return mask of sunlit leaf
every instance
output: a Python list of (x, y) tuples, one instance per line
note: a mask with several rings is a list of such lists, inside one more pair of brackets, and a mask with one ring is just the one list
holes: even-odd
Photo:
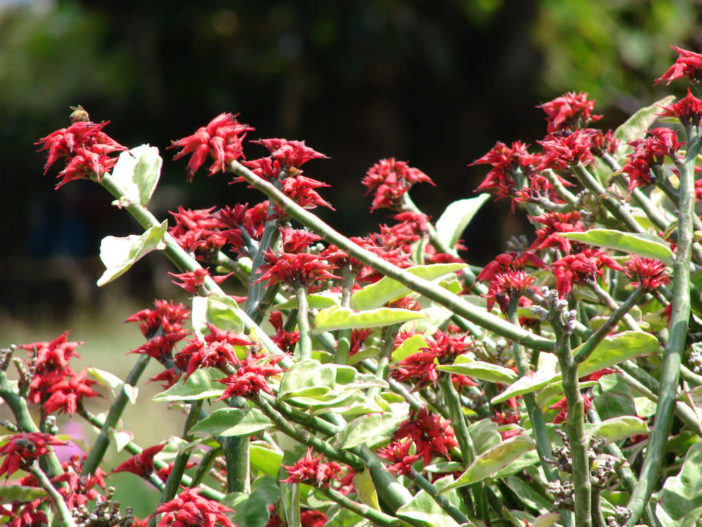
[(158, 148), (147, 145), (142, 145), (121, 153), (111, 175), (117, 185), (122, 190), (123, 196), (113, 204), (123, 206), (132, 203), (140, 205), (147, 205), (157, 185), (160, 175), (163, 159), (159, 156)]
[(398, 424), (407, 419), (407, 414), (403, 414), (384, 413), (382, 414), (369, 414), (360, 416), (352, 420), (342, 431), (339, 435), (339, 443), (341, 448), (346, 449), (356, 447), (364, 444), (371, 448), (390, 440), (392, 435)]
[(194, 371), (185, 381), (181, 378), (178, 382), (166, 390), (154, 396), (152, 400), (166, 402), (195, 400), (218, 397), (224, 392), (224, 385), (214, 381), (226, 377), (221, 371), (215, 368), (201, 368)]
[(619, 441), (628, 437), (641, 434), (647, 434), (649, 430), (646, 422), (638, 417), (630, 415), (622, 415), (624, 416), (614, 417), (595, 424), (590, 432), (591, 437), (599, 436), (605, 439), (607, 443)]
[(417, 334), (411, 336), (403, 341), (392, 353), (391, 357), (394, 362), (399, 362), (405, 358), (421, 351), (421, 348), (427, 348), (428, 344), (423, 334)]
[(491, 404), (495, 405), (514, 397), (539, 390), (561, 378), (560, 374), (556, 374), (547, 370), (538, 370), (532, 374), (520, 378), (495, 397), (490, 400)]
[(44, 489), (36, 487), (11, 484), (7, 484), (7, 481), (0, 485), (0, 501), (7, 503), (31, 501), (35, 499), (41, 498), (47, 495), (46, 491)]
[[(578, 376), (582, 377), (633, 358), (658, 353), (661, 349), (658, 341), (655, 336), (645, 332), (631, 331), (626, 331), (606, 338), (601, 342), (587, 359), (578, 366)], [(580, 348), (576, 348), (575, 353)]]
[(527, 436), (521, 435), (510, 438), (491, 448), (477, 457), (471, 465), (449, 488), (461, 487), (475, 483), (492, 476), (505, 467), (529, 451), (535, 449), (535, 444), (533, 440)]
[(436, 223), (436, 228), (440, 241), (450, 248), (454, 248), (464, 230), (484, 203), (489, 199), (489, 194), (482, 194), (477, 197), (457, 200), (451, 203), (440, 216)]
[(423, 318), (427, 316), (422, 313), (406, 309), (390, 308), (382, 308), (364, 311), (356, 311), (336, 306), (334, 306), (318, 312), (314, 319), (314, 328), (312, 332), (315, 334), (327, 331), (342, 329), (361, 328), (369, 328), (385, 326)]
[(643, 257), (657, 259), (669, 265), (673, 265), (674, 255), (668, 243), (657, 236), (645, 233), (633, 233), (608, 229), (591, 229), (585, 232), (577, 232), (559, 233), (560, 236), (573, 240), (630, 254), (635, 254)]
[(251, 466), (262, 472), (271, 476), (276, 477), (280, 468), (283, 458), (282, 452), (273, 449), (265, 441), (251, 441), (249, 447), (250, 462)]
[(100, 250), (100, 258), (106, 269), (96, 283), (100, 287), (114, 280), (130, 269), (133, 264), (152, 250), (166, 248), (162, 240), (167, 228), (167, 220), (161, 224), (150, 228), (140, 235), (131, 235), (123, 237), (108, 236), (102, 239)]
[(243, 418), (245, 414), (244, 410), (233, 408), (221, 408), (216, 410), (206, 417), (197, 423), (191, 428), (191, 432), (213, 435), (217, 436), (228, 430), (240, 422)]
[(698, 442), (692, 445), (688, 450), (680, 470), (677, 475), (666, 478), (660, 492), (660, 504), (667, 514), (680, 525), (681, 521), (689, 515), (699, 516), (699, 511), (702, 506), (702, 443)]
[(616, 138), (620, 140), (623, 146), (636, 139), (642, 138), (648, 129), (658, 118), (658, 116), (661, 112), (661, 107), (671, 104), (675, 99), (675, 95), (669, 95), (648, 106), (641, 108), (632, 115), (615, 130), (614, 134)]
[[(359, 310), (365, 310), (377, 308), (395, 300), (409, 293), (411, 290), (399, 282), (387, 277), (384, 277), (379, 281), (364, 287), (360, 290), (354, 293), (351, 300), (351, 308)], [(427, 280), (434, 280), (461, 269), (467, 264), (457, 263), (423, 265), (411, 267), (403, 270)]]
[[(339, 304), (339, 299), (323, 294), (309, 294), (307, 297), (308, 304), (310, 308), (319, 309), (328, 308)], [(274, 310), (289, 309), (297, 308), (297, 300), (296, 296), (291, 296), (287, 301), (274, 306)]]
[(465, 375), (476, 379), (507, 384), (514, 382), (518, 377), (516, 373), (509, 369), (499, 365), (481, 361), (473, 360), (465, 356), (458, 356), (452, 365), (440, 365), (437, 369), (442, 371), (446, 371), (457, 374)]

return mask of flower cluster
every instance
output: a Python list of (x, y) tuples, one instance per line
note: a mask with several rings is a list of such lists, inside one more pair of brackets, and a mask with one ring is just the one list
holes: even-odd
[(115, 141), (101, 130), (109, 123), (105, 122), (99, 124), (88, 121), (76, 121), (67, 128), (60, 129), (41, 139), (37, 144), (41, 145), (38, 151), (48, 150), (48, 155), (44, 170), (45, 174), (56, 161), (63, 158), (67, 159), (65, 168), (58, 175), (59, 181), (55, 188), (57, 189), (73, 180), (88, 179), (92, 173), (99, 179), (113, 168), (117, 159), (109, 156), (115, 152), (126, 150), (126, 148)]
[(405, 438), (409, 438), (415, 446), (416, 452), (427, 466), (436, 454), (450, 459), (449, 449), (458, 446), (453, 430), (449, 422), (429, 412), (425, 406), (417, 410), (411, 411), (409, 419), (400, 425), (394, 436), (395, 441)]
[(175, 364), (185, 372), (186, 379), (199, 368), (213, 367), (222, 369), (226, 366), (238, 363), (235, 346), (242, 347), (252, 346), (254, 343), (248, 339), (232, 331), (223, 330), (210, 323), (206, 323), (209, 333), (203, 339), (197, 338), (192, 339), (175, 357)]
[(226, 399), (233, 396), (250, 397), (257, 395), (261, 390), (272, 395), (273, 393), (267, 382), (267, 378), (273, 376), (282, 374), (285, 371), (275, 365), (283, 359), (283, 355), (272, 356), (262, 360), (256, 356), (249, 355), (242, 361), (238, 362), (236, 373), (217, 381), (226, 385), (225, 390), (218, 400)]
[(159, 506), (156, 511), (155, 515), (162, 515), (157, 527), (237, 527), (227, 515), (232, 514), (233, 510), (219, 502), (200, 496), (200, 489), (186, 489), (175, 498)]
[(634, 281), (630, 284), (634, 287), (640, 287), (648, 291), (652, 291), (669, 282), (669, 278), (666, 274), (667, 269), (664, 263), (654, 259), (644, 258), (634, 255), (625, 263), (625, 274)]
[(133, 353), (145, 354), (161, 362), (171, 359), (174, 346), (188, 335), (183, 324), (190, 314), (189, 310), (179, 303), (175, 303), (164, 300), (154, 300), (155, 309), (143, 309), (127, 318), (126, 322), (138, 322), (142, 334), (147, 338), (147, 342), (135, 349)]
[(498, 141), (493, 148), (480, 158), (469, 165), (488, 165), (492, 167), (483, 181), (476, 190), (494, 193), (497, 199), (513, 197), (518, 189), (516, 178), (521, 178), (530, 174), (538, 163), (539, 157), (528, 152), (528, 146), (520, 141), (516, 141), (509, 147)]
[(260, 267), (261, 276), (257, 279), (256, 283), (265, 281), (270, 285), (281, 282), (297, 287), (302, 286), (308, 288), (317, 281), (339, 278), (331, 273), (334, 269), (318, 255), (307, 253), (290, 253), (282, 252), (278, 255), (271, 251), (266, 251), (264, 255), (267, 263)]
[(200, 128), (192, 135), (173, 141), (170, 148), (182, 148), (174, 157), (174, 161), (187, 155), (191, 155), (187, 167), (188, 181), (192, 181), (195, 173), (206, 161), (209, 156), (214, 161), (210, 166), (208, 175), (211, 176), (220, 171), (225, 172), (228, 164), (243, 157), (243, 151), (242, 144), (247, 132), (254, 130), (247, 125), (239, 123), (236, 119), (237, 115), (229, 113), (222, 113), (214, 118), (205, 126)]
[(626, 164), (622, 167), (622, 171), (629, 176), (629, 192), (635, 188), (644, 186), (654, 181), (651, 172), (653, 168), (662, 164), (666, 157), (674, 155), (683, 143), (678, 142), (675, 130), (667, 128), (656, 128), (646, 131), (646, 138), (634, 140), (628, 144), (634, 148), (633, 153), (628, 156)]
[(5, 439), (3, 444), (0, 448), (0, 456), (4, 458), (0, 470), (0, 475), (5, 474), (7, 478), (19, 469), (27, 470), (29, 465), (35, 460), (52, 451), (49, 446), (56, 445), (65, 445), (67, 442), (59, 440), (52, 435), (38, 432), (15, 434)]
[(702, 54), (697, 53), (674, 46), (670, 46), (679, 54), (678, 58), (670, 68), (660, 77), (653, 84), (657, 84), (665, 80), (668, 86), (672, 81), (683, 78), (687, 78), (693, 80), (699, 80), (700, 74), (702, 70)]
[(583, 92), (579, 93), (570, 92), (551, 101), (539, 106), (546, 114), (547, 130), (548, 134), (569, 130), (574, 130), (586, 127), (590, 123), (600, 120), (603, 116), (591, 114), (594, 109), (595, 101), (588, 99), (588, 94)]
[(304, 483), (319, 487), (329, 487), (331, 483), (335, 480), (339, 481), (343, 471), (343, 467), (338, 463), (332, 461), (325, 463), (322, 462), (323, 454), (315, 456), (312, 449), (308, 449), (304, 457), (291, 466), (281, 465), (287, 470), (289, 477), (281, 481), (287, 483)]
[(419, 170), (410, 166), (405, 162), (397, 161), (393, 158), (380, 160), (368, 170), (361, 183), (368, 188), (368, 193), (374, 192), (371, 211), (383, 208), (388, 208), (394, 210), (401, 210), (402, 197), (407, 193), (414, 184), (424, 182), (434, 185), (433, 181), (425, 174)]

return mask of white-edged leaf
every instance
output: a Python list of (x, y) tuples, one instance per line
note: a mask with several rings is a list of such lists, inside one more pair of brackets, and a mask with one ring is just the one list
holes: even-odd
[(123, 237), (108, 236), (102, 239), (100, 250), (100, 258), (106, 269), (99, 279), (96, 284), (100, 287), (112, 281), (127, 271), (137, 261), (152, 250), (166, 248), (162, 240), (167, 228), (167, 220), (161, 224), (150, 228), (141, 235), (131, 235)]
[(473, 198), (462, 199), (452, 202), (444, 211), (436, 222), (436, 228), (440, 241), (450, 248), (454, 248), (464, 230), (484, 203), (489, 199), (489, 194), (485, 193)]
[(113, 180), (122, 191), (123, 196), (112, 204), (123, 206), (131, 204), (147, 205), (155, 189), (159, 179), (163, 161), (158, 152), (158, 148), (145, 144), (121, 153), (111, 175)]

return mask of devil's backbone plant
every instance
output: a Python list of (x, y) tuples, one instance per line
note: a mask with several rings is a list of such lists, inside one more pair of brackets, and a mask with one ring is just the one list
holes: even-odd
[[(0, 442), (0, 523), (10, 526), (344, 526), (690, 526), (702, 522), (702, 343), (702, 224), (694, 208), (702, 187), (696, 179), (702, 103), (690, 90), (681, 100), (668, 97), (640, 110), (615, 131), (589, 127), (600, 119), (586, 93), (570, 93), (544, 104), (547, 135), (535, 146), (499, 143), (473, 164), (489, 167), (478, 196), (453, 201), (434, 223), (414, 205), (408, 193), (415, 184), (433, 184), (428, 175), (402, 161), (383, 159), (371, 167), (363, 180), (374, 209), (389, 210), (388, 223), (366, 237), (346, 238), (317, 217), (315, 207), (333, 208), (319, 193), (327, 185), (307, 175), (324, 156), (298, 140), (264, 139), (253, 142), (268, 155), (253, 160), (244, 156), (246, 137), (253, 129), (225, 112), (191, 135), (173, 142), (175, 159), (186, 158), (189, 181), (201, 171), (262, 192), (263, 202), (194, 210), (181, 207), (159, 220), (147, 208), (159, 180), (162, 157), (148, 144), (127, 150), (78, 108), (70, 124), (38, 141), (47, 156), (46, 171), (59, 169), (57, 188), (79, 178), (99, 183), (144, 230), (129, 237), (105, 237), (99, 252), (106, 269), (97, 284), (113, 282), (147, 252), (159, 251), (174, 263), (173, 282), (192, 296), (185, 305), (164, 298), (128, 318), (144, 333), (131, 371), (123, 381), (96, 366), (77, 372), (71, 366), (79, 345), (65, 333), (51, 341), (9, 346), (0, 356), (0, 396), (13, 415)], [(482, 270), (464, 262), (460, 234), (489, 195), (511, 200), (513, 213), (524, 211), (534, 228), (533, 236), (514, 240)], [(150, 446), (127, 440), (118, 425), (149, 361), (163, 367), (153, 379), (165, 385), (151, 404), (186, 413), (183, 434)], [(135, 518), (128, 504), (115, 504), (109, 478), (116, 472), (127, 472), (152, 484), (160, 501), (148, 518)], [(53, 448), (69, 439), (56, 426), (60, 413), (87, 420), (98, 432), (88, 451), (60, 462)], [(702, 70), (702, 55), (676, 48), (680, 57), (658, 81), (696, 80)], [(108, 413), (97, 415), (89, 406), (103, 384), (113, 392)], [(102, 466), (110, 442), (123, 454), (117, 467)], [(228, 294), (245, 288), (245, 298)]]

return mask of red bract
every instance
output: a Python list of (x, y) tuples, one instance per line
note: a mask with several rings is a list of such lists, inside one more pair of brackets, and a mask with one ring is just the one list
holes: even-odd
[(66, 378), (59, 381), (50, 383), (42, 397), (43, 401), (42, 406), (43, 411), (47, 414), (52, 414), (56, 412), (62, 412), (71, 415), (75, 413), (78, 407), (78, 403), (85, 397), (95, 397), (100, 395), (90, 387), (97, 382), (86, 377), (86, 369), (77, 374), (70, 373)]
[(292, 254), (283, 252), (278, 256), (272, 251), (268, 251), (263, 254), (268, 263), (260, 267), (261, 276), (254, 282), (268, 281), (269, 286), (281, 281), (294, 286), (301, 286), (308, 287), (318, 280), (334, 279), (339, 278), (329, 272), (334, 269), (318, 255), (303, 253)]
[(62, 463), (63, 474), (53, 478), (53, 482), (58, 483), (64, 483), (66, 486), (59, 486), (57, 490), (63, 495), (69, 509), (73, 509), (84, 506), (89, 502), (105, 498), (96, 488), (106, 489), (106, 484), (105, 479), (106, 474), (101, 468), (97, 467), (92, 475), (81, 475), (82, 467), (86, 457), (74, 455), (66, 462)]
[(491, 280), (486, 297), (488, 310), (491, 310), (495, 302), (499, 303), (500, 308), (503, 313), (507, 312), (511, 299), (520, 297), (534, 281), (534, 277), (521, 270), (498, 274)]
[(409, 451), (413, 444), (411, 440), (404, 441), (398, 440), (378, 449), (377, 453), (379, 457), (391, 463), (387, 468), (391, 473), (398, 475), (411, 475), (413, 466), (422, 456), (416, 454), (410, 455)]
[(171, 148), (183, 148), (174, 157), (174, 161), (190, 154), (192, 154), (187, 166), (188, 181), (192, 181), (194, 174), (205, 162), (209, 156), (215, 160), (209, 168), (209, 176), (221, 171), (226, 171), (227, 164), (243, 157), (242, 142), (247, 132), (253, 130), (250, 126), (240, 123), (235, 119), (239, 114), (223, 113), (213, 119), (207, 126), (199, 128), (194, 134), (172, 142)]
[(435, 386), (438, 379), (438, 371), (436, 367), (434, 354), (429, 352), (417, 352), (403, 359), (392, 367), (391, 372), (391, 376), (395, 379), (402, 382), (410, 382), (414, 384), (413, 391), (421, 389), (429, 385)]
[(566, 135), (552, 135), (543, 140), (538, 142), (543, 147), (543, 154), (538, 169), (541, 170), (549, 169), (556, 170), (562, 170), (580, 163), (585, 166), (593, 161), (593, 135), (596, 131), (589, 129), (584, 129), (575, 131)]
[[(549, 409), (554, 410), (560, 410), (556, 415), (552, 421), (555, 424), (559, 424), (565, 422), (567, 419), (568, 414), (567, 409), (567, 402), (565, 396), (556, 403), (552, 405)], [(592, 402), (590, 398), (587, 394), (582, 394), (582, 397), (584, 405), (584, 412), (587, 412), (592, 406)]]
[(35, 351), (35, 356), (33, 360), (35, 372), (44, 373), (55, 371), (62, 371), (69, 370), (69, 360), (80, 355), (74, 350), (85, 342), (68, 342), (67, 337), (70, 331), (66, 331), (51, 342), (35, 342), (21, 346), (24, 350)]
[(602, 118), (602, 115), (593, 115), (592, 112), (595, 104), (595, 100), (588, 100), (588, 94), (583, 92), (579, 93), (570, 92), (538, 107), (542, 109), (546, 113), (547, 129), (548, 134), (563, 130), (574, 130), (582, 128)]
[(414, 184), (424, 182), (434, 185), (431, 179), (418, 169), (411, 167), (405, 162), (397, 161), (393, 158), (381, 159), (369, 169), (362, 182), (368, 189), (367, 193), (374, 192), (371, 211), (383, 208), (389, 208), (395, 210), (400, 210), (402, 197), (407, 193)]
[(322, 463), (322, 454), (314, 456), (313, 451), (310, 447), (304, 457), (291, 466), (281, 465), (287, 470), (289, 477), (281, 481), (287, 483), (304, 483), (319, 487), (328, 487), (333, 480), (338, 480), (343, 470), (341, 464), (334, 462)]
[(292, 353), (300, 337), (299, 331), (290, 331), (292, 332), (285, 331), (282, 318), (282, 313), (279, 311), (273, 311), (269, 317), (269, 321), (276, 331), (275, 335), (271, 337), (274, 343), (282, 350), (288, 353)]
[[(216, 212), (216, 218), (230, 229), (238, 230), (242, 238), (247, 236), (255, 240), (260, 240), (267, 220), (269, 201), (263, 201), (249, 208), (247, 204), (236, 204), (233, 208), (225, 207)], [(236, 246), (232, 248), (238, 249)]]
[(630, 279), (634, 280), (631, 285), (634, 287), (641, 287), (648, 291), (652, 291), (663, 285), (667, 285), (670, 277), (666, 276), (667, 268), (664, 263), (654, 259), (644, 258), (634, 255), (625, 263), (625, 272)]
[(22, 502), (15, 500), (0, 506), (0, 517), (7, 517), (7, 522), (2, 524), (5, 527), (45, 527), (48, 523), (45, 505), (41, 499), (36, 499), (28, 502)]
[(702, 101), (694, 96), (688, 87), (688, 91), (687, 95), (676, 103), (662, 108), (663, 111), (657, 115), (664, 116), (670, 116), (678, 118), (683, 125), (690, 125), (699, 126), (702, 115)]
[(173, 332), (180, 332), (183, 328), (183, 323), (187, 320), (190, 315), (190, 310), (180, 303), (164, 300), (154, 300), (155, 309), (144, 309), (137, 312), (126, 319), (126, 322), (139, 322), (139, 329), (146, 338), (151, 338), (160, 330), (165, 334)]
[(156, 514), (164, 514), (157, 525), (160, 527), (236, 527), (227, 515), (235, 511), (216, 501), (199, 496), (200, 489), (187, 489), (180, 493), (176, 498), (163, 504), (156, 510)]
[(279, 163), (282, 167), (287, 168), (293, 167), (298, 168), (309, 161), (315, 159), (328, 159), (328, 157), (307, 146), (304, 141), (295, 141), (279, 138), (270, 138), (251, 142), (261, 144), (269, 150), (271, 158)]
[(147, 448), (122, 463), (113, 470), (112, 473), (125, 472), (129, 472), (144, 478), (146, 478), (153, 473), (155, 469), (154, 464), (154, 459), (156, 455), (162, 451), (165, 446), (165, 443)]
[(656, 128), (647, 131), (645, 138), (632, 141), (628, 144), (634, 148), (633, 153), (628, 156), (627, 163), (622, 167), (622, 171), (629, 176), (629, 189), (630, 193), (634, 188), (644, 186), (652, 182), (651, 170), (656, 166), (660, 166), (668, 156), (672, 156), (684, 143), (678, 142), (676, 132), (668, 128)]
[(300, 513), (300, 523), (301, 527), (323, 527), (327, 522), (327, 516), (321, 511), (314, 509), (303, 509)]
[[(197, 294), (201, 289), (205, 282), (206, 277), (210, 276), (207, 268), (198, 268), (196, 270), (178, 274), (169, 272), (167, 273), (181, 282), (174, 280), (171, 282), (192, 294)], [(219, 284), (228, 278), (232, 273), (220, 276), (211, 276), (212, 280), (216, 283)]]
[(497, 142), (494, 147), (483, 156), (467, 166), (482, 165), (488, 165), (492, 166), (486, 177), (476, 190), (493, 193), (497, 199), (513, 196), (518, 189), (514, 176), (515, 171), (520, 171), (525, 176), (531, 174), (540, 156), (531, 154), (527, 151), (528, 145), (516, 140), (509, 148), (503, 142)]
[(49, 446), (64, 445), (68, 443), (61, 441), (49, 434), (36, 432), (15, 434), (6, 439), (4, 443), (0, 448), (0, 456), (4, 457), (3, 463), (0, 466), (0, 475), (5, 474), (7, 478), (19, 469), (28, 469), (29, 465), (35, 460), (52, 451)]
[(187, 252), (195, 253), (198, 259), (206, 260), (229, 243), (236, 249), (240, 248), (243, 244), (240, 230), (229, 228), (219, 218), (217, 214), (213, 213), (214, 207), (196, 210), (187, 210), (179, 206), (177, 212), (170, 212), (177, 224), (168, 231)]
[[(321, 197), (314, 189), (318, 188), (329, 187), (330, 185), (321, 182), (298, 174), (296, 177), (289, 177), (284, 179), (281, 184), (283, 192), (292, 200), (302, 207), (308, 209), (316, 208), (316, 206), (323, 206), (335, 211), (333, 206)], [(278, 215), (285, 216), (284, 211), (281, 210)]]
[(226, 385), (225, 392), (216, 400), (221, 400), (236, 396), (247, 397), (251, 397), (258, 394), (260, 390), (273, 395), (273, 393), (267, 382), (268, 377), (281, 374), (285, 371), (275, 365), (283, 358), (283, 354), (260, 360), (252, 356), (248, 356), (238, 364), (236, 373), (217, 381)]
[(673, 64), (662, 76), (655, 80), (654, 85), (666, 80), (666, 87), (674, 80), (682, 78), (687, 78), (693, 80), (699, 80), (702, 67), (702, 54), (697, 53), (679, 48), (675, 46), (671, 46), (679, 55), (677, 59)]
[(528, 250), (520, 253), (514, 251), (503, 253), (495, 257), (495, 259), (485, 266), (477, 276), (477, 280), (482, 281), (492, 281), (495, 276), (506, 272), (523, 270), (527, 265), (538, 268), (543, 268), (546, 264), (532, 251)]
[(449, 422), (429, 413), (426, 407), (410, 412), (410, 419), (404, 422), (395, 433), (394, 440), (398, 440), (409, 437), (415, 445), (417, 454), (422, 457), (425, 465), (429, 464), (433, 456), (438, 454), (448, 458), (450, 457), (448, 449), (458, 446), (453, 430)]
[(603, 276), (603, 266), (616, 270), (623, 271), (623, 268), (603, 251), (594, 249), (585, 249), (579, 253), (573, 255), (569, 255), (554, 262), (551, 266), (552, 271), (556, 278), (556, 288), (559, 294), (562, 298), (567, 296), (572, 289), (574, 283), (587, 283)]
[(536, 239), (531, 246), (530, 250), (546, 249), (550, 247), (557, 247), (562, 251), (567, 254), (571, 252), (574, 246), (579, 247), (579, 244), (559, 235), (559, 233), (566, 232), (581, 232), (586, 230), (586, 226), (582, 223), (579, 211), (572, 211), (567, 213), (555, 212), (547, 212), (540, 216), (528, 218), (532, 221), (544, 225), (536, 231)]
[[(541, 200), (547, 200), (553, 203), (561, 204), (565, 201), (559, 196), (550, 180), (545, 177), (538, 174), (533, 174), (529, 176), (529, 185), (517, 191), (514, 197), (514, 202), (519, 203), (525, 202), (528, 203), (533, 202), (538, 204)], [(573, 185), (557, 175), (555, 175), (563, 186), (571, 186)]]
[(71, 181), (79, 179), (87, 179), (92, 172), (100, 179), (102, 175), (110, 171), (116, 162), (116, 158), (110, 158), (109, 154), (127, 149), (101, 131), (109, 122), (97, 124), (87, 121), (78, 121), (43, 138), (37, 143), (42, 145), (39, 151), (45, 150), (49, 151), (44, 173), (59, 159), (64, 158), (68, 160), (66, 166), (58, 175), (60, 181), (56, 184), (56, 189)]
[(456, 357), (468, 351), (472, 348), (474, 343), (469, 336), (464, 334), (456, 335), (451, 335), (441, 330), (437, 330), (432, 336), (427, 338), (428, 347), (421, 349), (434, 355), (441, 364), (449, 364), (453, 363)]
[(281, 228), (280, 230), (282, 245), (283, 243), (283, 251), (289, 253), (297, 253), (302, 252), (310, 246), (314, 242), (320, 241), (321, 237), (315, 233), (307, 230), (287, 228)]
[(176, 355), (176, 363), (186, 370), (186, 379), (198, 368), (211, 367), (223, 368), (225, 365), (238, 363), (234, 346), (250, 346), (255, 343), (231, 331), (222, 330), (207, 322), (210, 333), (202, 340), (195, 338)]

